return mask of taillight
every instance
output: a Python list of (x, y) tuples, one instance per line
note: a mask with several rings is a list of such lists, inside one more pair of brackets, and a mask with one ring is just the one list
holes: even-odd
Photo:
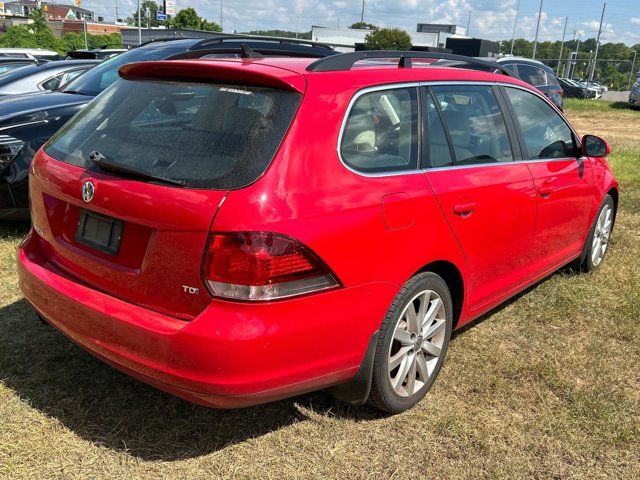
[(262, 301), (291, 297), (336, 287), (338, 283), (325, 264), (305, 246), (290, 237), (270, 232), (236, 232), (232, 233), (216, 233), (211, 235), (207, 249), (203, 275), (206, 284), (214, 296), (241, 300)]

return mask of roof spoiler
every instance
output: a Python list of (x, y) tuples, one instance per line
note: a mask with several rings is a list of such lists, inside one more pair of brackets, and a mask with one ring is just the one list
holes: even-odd
[(151, 80), (166, 79), (192, 81), (200, 83), (215, 83), (269, 87), (304, 93), (306, 89), (306, 81), (303, 75), (280, 68), (253, 61), (223, 60), (218, 59), (214, 61), (204, 62), (206, 61), (171, 60), (133, 63), (125, 65), (119, 68), (119, 73), (122, 78), (130, 80)]

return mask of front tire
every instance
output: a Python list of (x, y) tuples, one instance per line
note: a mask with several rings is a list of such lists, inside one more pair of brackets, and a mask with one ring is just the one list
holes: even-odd
[(581, 257), (583, 259), (579, 266), (580, 270), (586, 273), (591, 272), (601, 264), (607, 251), (615, 217), (615, 205), (611, 196), (607, 194), (605, 196), (591, 228), (585, 245)]
[(399, 413), (412, 407), (420, 401), (430, 389), (442, 366), (448, 347), (451, 335), (453, 319), (452, 299), (448, 288), (442, 277), (430, 272), (417, 274), (405, 284), (394, 300), (381, 326), (374, 360), (371, 391), (369, 401), (374, 407), (389, 413)]

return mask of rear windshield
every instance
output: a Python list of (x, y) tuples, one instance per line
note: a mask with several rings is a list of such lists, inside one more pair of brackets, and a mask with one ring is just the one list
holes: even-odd
[(278, 148), (294, 116), (301, 96), (297, 93), (270, 88), (177, 82), (158, 82), (121, 80), (98, 97), (56, 134), (45, 147), (46, 153), (61, 161), (92, 170), (101, 171), (89, 158), (92, 152), (98, 152), (107, 162), (160, 179), (176, 182), (192, 188), (217, 189), (230, 189), (242, 187), (256, 180), (265, 170)]

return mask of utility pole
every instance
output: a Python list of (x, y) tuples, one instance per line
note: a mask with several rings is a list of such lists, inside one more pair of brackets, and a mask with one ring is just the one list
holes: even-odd
[(222, 30), (223, 18), (223, 0), (220, 0), (220, 26)]
[(633, 74), (634, 76), (635, 65), (636, 61), (637, 51), (634, 51), (634, 55), (630, 73), (629, 76), (628, 88), (629, 90), (631, 89)]
[(466, 36), (469, 37), (470, 31), (471, 16), (472, 12), (470, 9), (469, 12), (467, 25), (466, 32)]
[(360, 22), (363, 23), (364, 21), (364, 16), (365, 4), (365, 0), (362, 0), (361, 17)]
[(86, 18), (83, 17), (83, 24), (85, 47), (86, 50), (88, 50), (88, 46), (87, 31), (87, 27)]
[(557, 76), (560, 76), (560, 66), (562, 61), (562, 57), (563, 49), (565, 41), (566, 29), (567, 29), (568, 17), (565, 17), (565, 21), (560, 51), (557, 70), (556, 72)]
[(299, 10), (296, 4), (296, 31), (295, 38), (297, 39), (299, 35), (298, 33), (299, 23)]
[(515, 38), (517, 22), (518, 18), (519, 10), (520, 0), (517, 0), (516, 12), (514, 22), (512, 38), (510, 54), (513, 55)]
[(118, 6), (118, 0), (116, 0), (115, 3), (116, 20), (116, 25), (119, 21), (119, 17)]
[[(591, 70), (589, 74), (588, 81), (593, 81), (598, 54), (599, 50), (600, 40), (602, 30), (602, 26), (606, 7), (606, 3), (607, 2), (603, 3), (603, 7), (600, 22), (597, 38), (596, 45), (596, 49), (593, 64)], [(587, 84), (588, 87), (588, 82)]]
[(540, 4), (538, 17), (534, 44), (533, 50), (533, 54), (532, 58), (535, 59), (536, 57), (538, 38), (540, 24), (543, 5), (543, 0), (540, 0)]
[(141, 7), (140, 0), (138, 0), (137, 4), (138, 18), (138, 40), (140, 46), (142, 43), (141, 24)]
[[(578, 64), (579, 46), (580, 46), (581, 34), (584, 32), (577, 30), (579, 31), (576, 31), (578, 37), (576, 49), (575, 66), (572, 73), (575, 73), (576, 68), (577, 69)], [(572, 77), (573, 79), (573, 74)]]

